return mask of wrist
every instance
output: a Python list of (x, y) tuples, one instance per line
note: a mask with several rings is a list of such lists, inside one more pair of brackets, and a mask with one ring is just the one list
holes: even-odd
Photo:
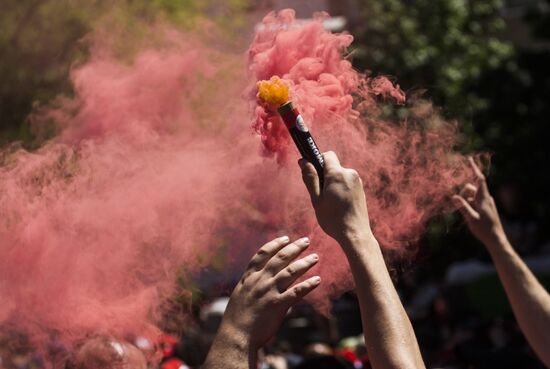
[[(250, 368), (255, 368), (257, 364), (258, 349), (254, 348), (251, 343), (250, 336), (243, 330), (228, 322), (222, 322), (217, 333), (208, 357), (207, 362), (210, 360), (217, 362), (221, 362), (227, 360), (237, 362), (248, 362)], [(207, 364), (204, 368), (211, 368)], [(213, 366), (216, 368), (219, 366)]]
[(512, 248), (512, 247), (507, 238), (505, 235), (500, 235), (498, 236), (493, 238), (487, 242), (484, 243), (486, 247), (490, 254), (492, 254), (496, 251), (504, 250), (508, 248)]
[(217, 337), (222, 341), (233, 348), (247, 353), (253, 349), (251, 339), (249, 334), (247, 330), (232, 322), (222, 321), (217, 334)]
[(482, 240), (485, 245), (488, 249), (502, 248), (503, 247), (507, 244), (509, 243), (506, 235), (504, 231), (501, 227), (497, 227), (491, 231), (490, 236), (491, 237), (488, 237), (484, 240)]
[(368, 248), (379, 248), (378, 242), (374, 236), (368, 224), (365, 225), (347, 228), (337, 240), (344, 250), (345, 251), (352, 250), (358, 248), (365, 248), (365, 246)]

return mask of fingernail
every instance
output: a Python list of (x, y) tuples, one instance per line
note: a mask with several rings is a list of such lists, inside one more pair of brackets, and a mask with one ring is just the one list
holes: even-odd
[(321, 277), (317, 276), (313, 278), (313, 283), (315, 284), (319, 284), (321, 281)]
[(303, 237), (305, 238), (301, 238), (299, 241), (304, 244), (307, 245), (311, 244), (310, 243), (310, 241), (308, 237)]
[(283, 242), (289, 242), (289, 240), (290, 240), (288, 236), (282, 236), (281, 238), (280, 236), (280, 241)]
[(312, 262), (317, 262), (319, 260), (319, 256), (316, 254), (312, 254), (308, 256), (308, 261), (314, 263)]

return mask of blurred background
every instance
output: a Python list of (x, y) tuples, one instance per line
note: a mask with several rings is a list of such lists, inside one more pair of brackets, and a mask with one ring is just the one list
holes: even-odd
[[(0, 146), (22, 145), (30, 151), (40, 147), (49, 136), (33, 132), (28, 115), (61, 94), (71, 95), (70, 69), (87, 59), (87, 34), (98, 28), (115, 27), (123, 34), (145, 38), (141, 25), (162, 22), (186, 31), (205, 21), (212, 22), (224, 30), (224, 37), (236, 45), (246, 45), (256, 24), (270, 10), (294, 8), (299, 18), (310, 18), (313, 12), (326, 11), (332, 16), (325, 21), (326, 29), (337, 32), (346, 31), (355, 36), (351, 59), (357, 69), (390, 76), (408, 93), (421, 93), (436, 104), (447, 119), (456, 121), (463, 135), (460, 150), (490, 153), (489, 185), (499, 207), (507, 233), (512, 243), (547, 288), (550, 284), (550, 172), (548, 168), (550, 137), (550, 1), (538, 0), (302, 0), (1, 0), (0, 20)], [(428, 368), (542, 368), (520, 332), (488, 256), (482, 246), (470, 236), (459, 216), (450, 215), (432, 220), (416, 259), (392, 265), (393, 276), (416, 331)], [(266, 349), (262, 366), (276, 369), (291, 368), (305, 356), (314, 353), (335, 354), (354, 368), (369, 368), (368, 353), (362, 341), (358, 306), (351, 292), (335, 301), (331, 318), (322, 317), (306, 305), (297, 306), (288, 317), (280, 334)], [(233, 281), (224, 286), (201, 286), (183, 278), (179, 283), (187, 293), (166, 301), (166, 320), (160, 323), (168, 335), (159, 343), (165, 350), (164, 368), (199, 367), (223, 312)], [(48, 357), (67, 349), (52, 336), (52, 349), (46, 354), (35, 353), (22, 333), (0, 334), (0, 369), (47, 368)], [(154, 344), (132, 336), (133, 341), (146, 351)], [(216, 264), (203, 275), (216, 272)]]

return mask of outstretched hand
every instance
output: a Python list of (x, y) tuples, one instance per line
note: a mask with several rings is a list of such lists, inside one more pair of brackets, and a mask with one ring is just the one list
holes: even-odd
[(469, 160), (475, 175), (475, 184), (467, 183), (459, 194), (452, 197), (453, 201), (463, 216), (470, 230), (476, 238), (480, 240), (483, 244), (488, 245), (497, 242), (505, 235), (496, 206), (495, 202), (488, 189), (485, 177), (471, 156)]
[(203, 368), (208, 369), (255, 369), (257, 365), (257, 352), (277, 331), (290, 307), (296, 303), (320, 284), (321, 279), (317, 275), (297, 283), (295, 282), (318, 262), (318, 255), (313, 254), (297, 259), (300, 254), (306, 250), (309, 245), (309, 239), (303, 238), (291, 243), (288, 237), (281, 237), (264, 244), (251, 260), (245, 272), (232, 293), (220, 327)]
[(250, 262), (244, 274), (232, 293), (223, 321), (221, 328), (230, 330), (232, 334), (236, 335), (244, 340), (251, 350), (257, 350), (265, 344), (275, 334), (283, 320), (289, 308), (318, 286), (320, 282), (320, 277), (315, 276), (294, 285), (297, 280), (316, 264), (319, 259), (318, 254), (312, 254), (300, 259), (295, 260), (309, 245), (309, 241), (306, 237), (290, 243), (288, 237), (281, 237), (263, 245)]

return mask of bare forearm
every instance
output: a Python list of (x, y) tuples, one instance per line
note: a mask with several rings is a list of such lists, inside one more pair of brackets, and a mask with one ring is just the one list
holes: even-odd
[(378, 245), (374, 237), (359, 238), (342, 241), (342, 246), (347, 255), (355, 282), (359, 301), (366, 344), (375, 369), (398, 368), (425, 368), (413, 329), (391, 280)]
[(514, 250), (503, 233), (493, 241), (486, 244), (488, 250), (492, 258), (519, 325), (531, 346), (546, 366), (550, 366), (550, 325), (550, 297), (548, 293)]
[(237, 332), (231, 329), (227, 329), (222, 325), (216, 337), (210, 350), (205, 363), (201, 369), (257, 369), (257, 350), (252, 350), (248, 342)]

